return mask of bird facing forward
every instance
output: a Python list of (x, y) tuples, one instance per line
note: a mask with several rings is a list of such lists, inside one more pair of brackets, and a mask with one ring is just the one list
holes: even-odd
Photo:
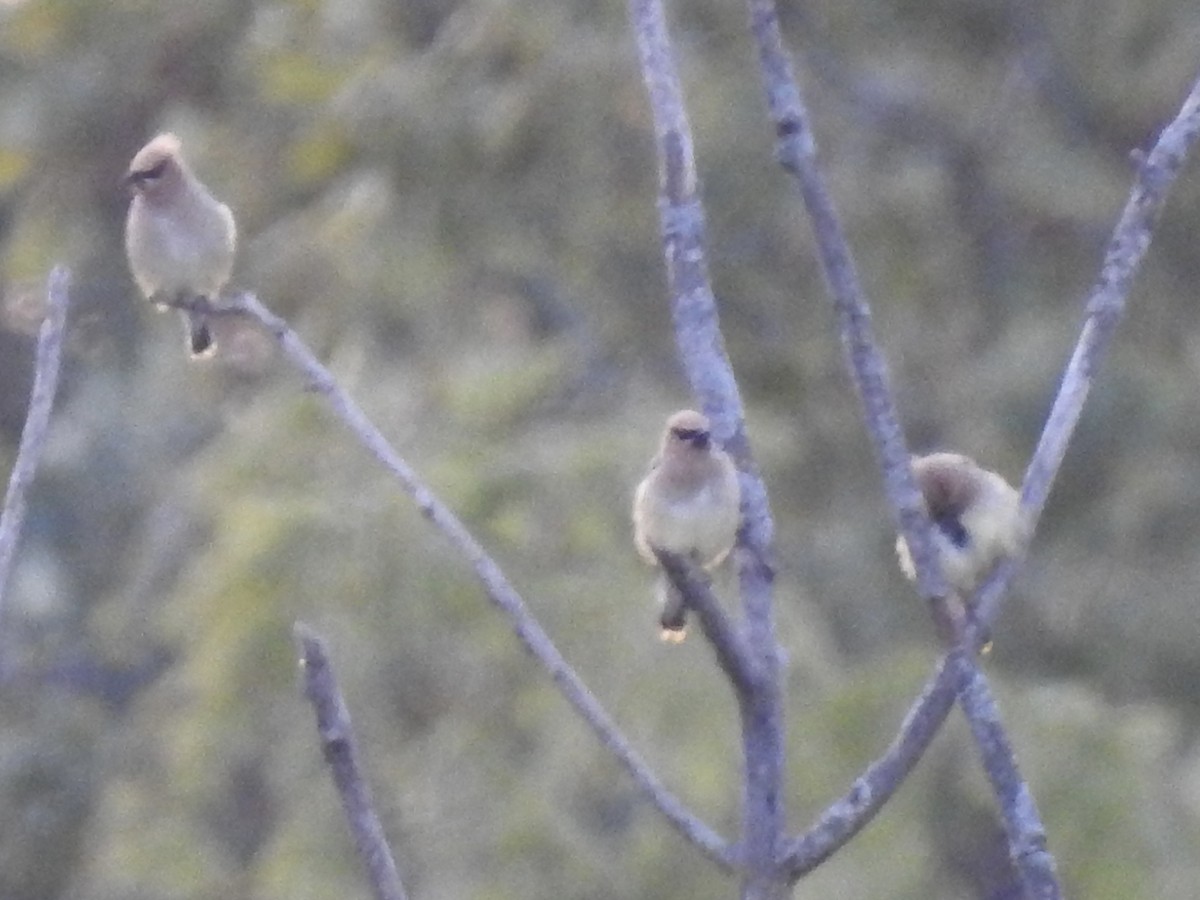
[[(1003, 477), (978, 465), (973, 459), (959, 454), (940, 452), (912, 458), (912, 470), (933, 527), (933, 538), (947, 584), (966, 602), (982, 579), (1001, 559), (1016, 553), (1020, 536), (1019, 494)], [(901, 570), (911, 580), (915, 580), (916, 574), (907, 543), (900, 535), (895, 544)]]
[[(190, 170), (181, 154), (181, 143), (175, 135), (166, 132), (155, 137), (132, 158), (125, 180), (134, 192), (126, 223), (125, 244), (132, 275), (143, 294), (160, 308), (198, 298), (214, 302), (231, 275), (236, 243), (236, 224), (229, 208), (217, 200)], [(187, 327), (189, 349), (194, 358), (214, 354), (216, 346), (206, 315), (202, 311), (184, 309), (182, 313)]]
[[(658, 565), (654, 548), (686, 557), (709, 571), (721, 564), (734, 545), (740, 518), (740, 488), (736, 469), (728, 454), (713, 443), (708, 418), (694, 410), (681, 410), (668, 418), (659, 451), (636, 490), (633, 507), (634, 539), (639, 553), (649, 564)], [(685, 637), (686, 608), (682, 597), (662, 572), (656, 589), (662, 605), (660, 620), (662, 639), (676, 643)]]

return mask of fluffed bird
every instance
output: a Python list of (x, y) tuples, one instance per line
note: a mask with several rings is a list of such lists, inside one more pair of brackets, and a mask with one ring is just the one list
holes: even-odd
[[(980, 466), (970, 457), (954, 453), (941, 452), (912, 458), (912, 470), (933, 527), (933, 538), (947, 583), (965, 603), (983, 578), (1001, 559), (1016, 553), (1020, 537), (1019, 494), (1003, 477)], [(902, 535), (897, 538), (896, 549), (901, 569), (910, 580), (915, 580), (916, 574), (907, 543)]]
[[(132, 158), (125, 180), (134, 193), (127, 217), (125, 236), (126, 251), (133, 276), (143, 294), (161, 308), (197, 297), (214, 302), (231, 275), (236, 243), (236, 224), (229, 207), (217, 200), (192, 172), (182, 156), (180, 140), (171, 133), (157, 135)], [(195, 358), (215, 353), (216, 345), (205, 313), (197, 310), (182, 310), (187, 329), (189, 350)]]
[[(655, 548), (683, 556), (710, 571), (720, 565), (733, 548), (740, 519), (740, 488), (736, 468), (728, 454), (714, 444), (708, 418), (694, 410), (681, 410), (668, 418), (659, 451), (636, 490), (633, 507), (634, 541), (640, 555), (651, 564), (658, 565)], [(660, 619), (662, 639), (676, 643), (685, 637), (686, 609), (683, 599), (664, 574), (660, 572), (657, 592), (662, 605)]]

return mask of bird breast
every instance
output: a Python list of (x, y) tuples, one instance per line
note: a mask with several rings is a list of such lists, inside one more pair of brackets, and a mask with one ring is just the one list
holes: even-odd
[(214, 298), (229, 278), (233, 260), (232, 233), (225, 208), (211, 198), (193, 205), (185, 212), (172, 208), (157, 208), (137, 199), (130, 215), (129, 230), (136, 230), (141, 239), (130, 244), (131, 257), (136, 255), (135, 268), (144, 293), (187, 291)]
[(728, 481), (717, 479), (704, 482), (701, 486), (689, 491), (664, 491), (658, 493), (645, 511), (646, 518), (645, 529), (647, 540), (661, 549), (693, 557), (705, 567), (715, 566), (722, 560), (730, 548), (738, 522), (738, 503), (731, 493)]

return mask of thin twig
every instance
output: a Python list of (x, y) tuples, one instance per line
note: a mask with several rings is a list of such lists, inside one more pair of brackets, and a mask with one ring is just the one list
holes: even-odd
[(33, 384), (27, 415), (0, 516), (0, 623), (4, 615), (6, 588), (26, 510), (26, 494), (34, 478), (44, 448), (60, 370), (61, 353), (69, 299), (70, 271), (59, 265), (50, 272), (47, 285), (48, 308), (38, 336)]
[(775, 856), (785, 827), (783, 702), (773, 613), (771, 547), (773, 527), (766, 490), (754, 462), (746, 432), (741, 399), (719, 327), (716, 303), (707, 269), (704, 214), (698, 193), (693, 144), (661, 0), (630, 0), (630, 17), (654, 123), (660, 175), (659, 212), (677, 350), (691, 386), (713, 424), (718, 438), (739, 465), (742, 488), (742, 525), (735, 553), (748, 647), (756, 663), (752, 690), (738, 693), (745, 765), (742, 822), (743, 898), (777, 897), (786, 890)]
[(406, 894), (384, 831), (374, 808), (371, 792), (359, 764), (357, 744), (348, 710), (329, 662), (325, 642), (317, 632), (303, 623), (296, 622), (293, 633), (299, 646), (305, 696), (314, 708), (323, 755), (327, 762), (359, 855), (366, 870), (376, 900), (406, 900)]
[[(1115, 330), (1170, 187), (1200, 133), (1200, 80), (1196, 81), (1176, 118), (1168, 125), (1138, 171), (1130, 198), (1115, 228), (1100, 276), (1087, 301), (1089, 316), (1066, 371), (1059, 394), (1027, 472), (1021, 495), (1026, 537), (1033, 534), (1078, 418), (1087, 390)], [(885, 753), (860, 776), (842, 798), (834, 802), (809, 830), (789, 843), (783, 854), (791, 878), (795, 881), (824, 861), (865, 826), (888, 800), (926, 750), (953, 705), (957, 682), (944, 657), (906, 716), (898, 734)], [(1000, 564), (978, 592), (974, 605), (981, 623), (991, 622), (1020, 560), (1008, 560)]]
[(421, 512), (469, 562), (489, 599), (507, 618), (518, 639), (549, 674), (557, 688), (594, 731), (603, 745), (617, 757), (644, 795), (684, 837), (721, 868), (731, 871), (736, 865), (735, 855), (725, 840), (695, 816), (662, 783), (632, 747), (606, 711), (571, 668), (496, 563), (443, 502), (422, 481), (284, 319), (270, 312), (252, 293), (238, 295), (217, 312), (247, 314), (273, 335), (290, 361), (303, 373), (313, 391), (322, 396), (336, 415), (399, 483)]

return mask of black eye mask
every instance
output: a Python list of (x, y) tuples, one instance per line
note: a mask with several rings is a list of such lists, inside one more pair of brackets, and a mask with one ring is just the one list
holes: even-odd
[(707, 431), (699, 429), (683, 428), (675, 428), (672, 433), (682, 441), (686, 441), (698, 447), (703, 448), (708, 445), (709, 435)]
[(166, 169), (168, 160), (164, 159), (148, 169), (131, 172), (129, 177), (131, 182), (140, 184), (152, 181), (162, 176)]

